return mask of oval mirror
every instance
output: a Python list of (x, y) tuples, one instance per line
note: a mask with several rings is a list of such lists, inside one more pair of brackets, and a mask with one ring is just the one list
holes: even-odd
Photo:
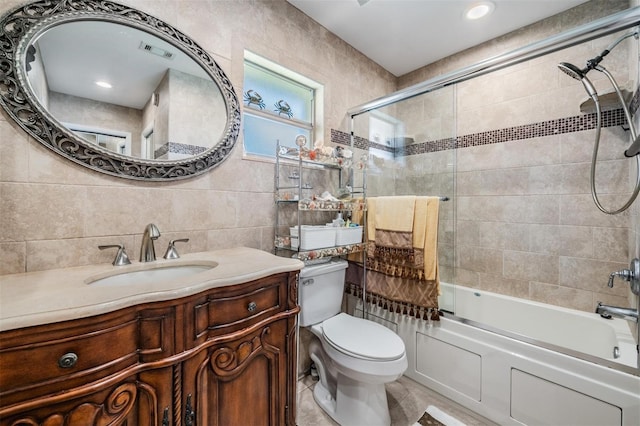
[(116, 176), (134, 179), (157, 180), (182, 179), (200, 174), (220, 164), (230, 153), (236, 141), (240, 126), (239, 102), (231, 83), (217, 63), (193, 40), (164, 22), (129, 7), (110, 2), (94, 2), (79, 0), (63, 0), (28, 4), (6, 14), (0, 23), (0, 102), (9, 115), (25, 130), (48, 148), (86, 167)]

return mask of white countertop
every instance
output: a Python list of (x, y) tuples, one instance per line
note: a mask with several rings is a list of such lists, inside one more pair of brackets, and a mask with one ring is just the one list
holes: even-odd
[[(229, 249), (183, 255), (180, 259), (170, 260), (161, 259), (145, 263), (134, 262), (130, 265), (117, 267), (110, 264), (103, 264), (0, 276), (0, 331), (87, 317), (142, 303), (169, 300), (187, 296), (212, 288), (243, 283), (278, 273), (300, 270), (304, 265), (300, 260), (279, 257), (260, 250), (242, 247)], [(189, 264), (218, 265), (211, 269), (187, 277), (144, 284), (126, 285), (91, 285), (91, 281), (114, 274), (158, 267)]]

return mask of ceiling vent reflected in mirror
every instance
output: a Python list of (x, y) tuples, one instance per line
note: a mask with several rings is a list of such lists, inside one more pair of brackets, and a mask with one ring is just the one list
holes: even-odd
[(142, 40), (139, 47), (140, 49), (152, 54), (165, 58), (170, 60), (173, 59), (174, 55), (173, 53), (168, 51), (152, 45), (143, 41)]

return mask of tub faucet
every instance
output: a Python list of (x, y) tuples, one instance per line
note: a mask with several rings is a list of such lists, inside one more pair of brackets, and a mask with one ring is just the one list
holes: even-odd
[(157, 239), (161, 235), (158, 228), (155, 224), (151, 223), (146, 226), (142, 239), (140, 257), (140, 262), (150, 262), (156, 260), (154, 245), (153, 241)]
[(638, 322), (638, 311), (637, 309), (618, 307), (614, 306), (606, 305), (599, 301), (595, 312), (606, 318), (610, 318), (611, 316), (631, 321)]

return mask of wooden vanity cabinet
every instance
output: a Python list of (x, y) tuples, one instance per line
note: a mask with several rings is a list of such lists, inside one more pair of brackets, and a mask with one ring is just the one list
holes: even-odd
[(295, 425), (295, 418), (297, 287), (297, 272), (278, 274), (246, 283), (216, 288), (180, 299), (144, 304), (93, 317), (0, 332), (0, 425), (124, 425), (199, 426), (268, 425)]

